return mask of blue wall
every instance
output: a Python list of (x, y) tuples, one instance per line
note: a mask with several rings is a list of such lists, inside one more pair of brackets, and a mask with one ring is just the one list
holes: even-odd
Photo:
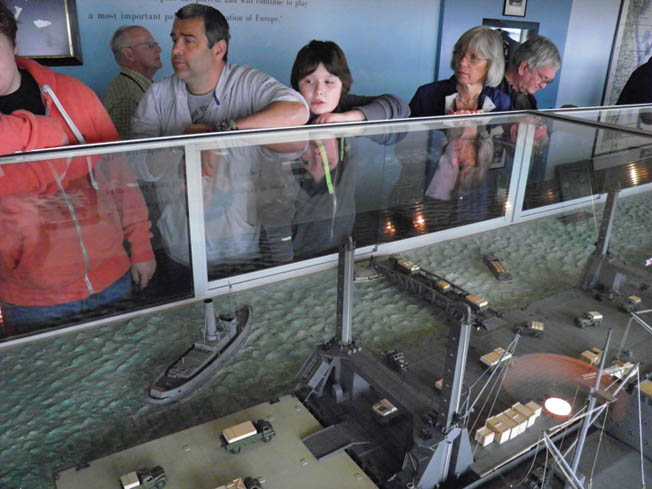
[[(527, 0), (526, 17), (502, 16), (504, 0), (442, 0), (442, 27), (440, 31), (441, 41), (439, 68), (437, 79), (449, 78), (453, 73), (450, 67), (451, 55), (454, 44), (463, 32), (474, 26), (482, 24), (483, 18), (533, 22), (539, 22), (539, 34), (548, 37), (557, 47), (561, 55), (564, 53), (571, 8), (573, 0)], [(557, 95), (560, 77), (563, 73), (564, 67), (562, 60), (562, 67), (554, 82), (544, 89), (536, 93), (539, 108), (551, 108), (556, 106)]]
[[(394, 93), (409, 101), (419, 85), (451, 76), (450, 55), (453, 45), (461, 33), (488, 18), (539, 22), (541, 34), (553, 40), (562, 54), (562, 68), (553, 83), (536, 94), (541, 108), (555, 107), (565, 103), (600, 105), (620, 0), (528, 0), (526, 18), (502, 16), (504, 0), (299, 0), (287, 0), (284, 6), (252, 5), (257, 0), (240, 0), (234, 4), (227, 0), (211, 0), (210, 4), (217, 5), (226, 15), (242, 15), (244, 20), (231, 20), (232, 38), (230, 61), (251, 65), (268, 72), (288, 84), (290, 69), (297, 50), (311, 39), (332, 39), (339, 43), (347, 54), (355, 80), (353, 91), (361, 94)], [(141, 0), (137, 3), (131, 0), (77, 0), (85, 65), (78, 67), (55, 68), (81, 79), (102, 95), (117, 69), (107, 45), (116, 26), (132, 22), (120, 19), (122, 14), (159, 13), (159, 20), (134, 20), (150, 29), (163, 47), (164, 68), (157, 73), (156, 78), (172, 74), (169, 59), (171, 19), (165, 19), (187, 2), (183, 0)], [(255, 14), (279, 17), (274, 23), (247, 21), (246, 16)], [(116, 14), (116, 20), (97, 20), (97, 13)]]
[[(409, 100), (418, 85), (431, 81), (436, 59), (435, 45), (440, 9), (440, 0), (292, 0), (283, 0), (283, 5), (258, 5), (256, 0), (213, 0), (200, 2), (217, 6), (225, 15), (241, 16), (242, 20), (230, 20), (232, 37), (228, 61), (238, 64), (248, 64), (269, 73), (288, 85), (291, 67), (297, 51), (312, 39), (330, 39), (340, 44), (347, 56), (354, 78), (353, 93), (366, 94), (393, 93)], [(134, 23), (143, 25), (151, 31), (163, 49), (164, 67), (156, 74), (155, 80), (172, 73), (169, 57), (171, 43), (169, 37), (174, 12), (189, 1), (183, 0), (111, 0), (77, 0), (78, 13), (85, 65), (78, 67), (55, 68), (80, 79), (101, 95), (118, 69), (107, 45), (115, 29), (120, 25)], [(160, 14), (158, 19), (122, 20), (123, 15)], [(273, 22), (256, 20), (255, 15), (276, 18)], [(98, 19), (98, 14), (115, 15), (116, 19)]]
[[(560, 83), (557, 100), (557, 106), (568, 104), (583, 106), (595, 106), (601, 104), (616, 25), (620, 8), (620, 0), (574, 0), (569, 23), (566, 47), (563, 53), (563, 62), (568, 69), (564, 70)], [(580, 48), (586, 45), (586, 49)]]

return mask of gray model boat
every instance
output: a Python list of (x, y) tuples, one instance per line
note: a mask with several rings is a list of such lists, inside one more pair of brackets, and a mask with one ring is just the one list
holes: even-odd
[(206, 311), (204, 334), (204, 341), (195, 343), (179, 357), (174, 363), (158, 376), (151, 386), (147, 400), (152, 403), (164, 404), (176, 401), (192, 392), (216, 373), (220, 366), (237, 352), (244, 343), (250, 331), (252, 324), (252, 308), (247, 305), (240, 307), (232, 314), (221, 315), (217, 317), (211, 299), (205, 301)]

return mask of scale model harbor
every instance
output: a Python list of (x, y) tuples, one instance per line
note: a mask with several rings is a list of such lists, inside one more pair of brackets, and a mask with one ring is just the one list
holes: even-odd
[[(468, 423), (474, 406), (460, 401), (468, 388), (459, 379), (465, 375), (457, 368), (468, 367), (467, 385), (473, 385), (489, 370), (466, 354), (509, 344), (506, 349), (512, 353), (516, 348), (510, 326), (535, 317), (546, 322), (546, 337), (522, 337), (519, 353), (496, 378), (501, 377), (506, 389), (495, 401), (497, 411), (532, 399), (539, 402), (555, 382), (562, 392), (578, 384), (575, 380), (564, 383), (560, 372), (569, 369), (573, 375), (586, 376), (597, 370), (592, 365), (573, 358), (573, 348), (598, 328), (581, 329), (572, 324), (579, 309), (594, 308), (597, 300), (578, 290), (567, 291), (540, 303), (503, 314), (504, 327), (478, 329), (472, 338), (467, 337), (467, 350), (461, 349), (455, 337), (461, 338), (481, 323), (472, 319), (471, 305), (460, 300), (450, 302), (449, 314), (451, 331), (448, 344), (423, 345), (421, 352), (406, 351), (406, 370), (393, 371), (349, 336), (347, 341), (347, 313), (351, 305), (346, 298), (345, 273), (340, 269), (340, 295), (338, 299), (338, 337), (317, 349), (300, 373), (299, 397), (320, 422), (323, 427), (293, 434), (292, 443), (303, 442), (302, 447), (313, 455), (301, 458), (319, 465), (348, 453), (379, 487), (431, 489), (437, 487), (505, 487), (493, 484), (492, 478), (516, 464), (524, 465), (523, 458), (535, 456), (543, 433), (551, 431), (551, 443), (567, 437), (580, 428), (577, 422), (558, 429), (559, 420), (544, 412), (523, 435), (486, 446), (480, 442), (472, 448)], [(636, 406), (633, 393), (622, 391), (615, 412), (627, 413), (614, 423), (612, 419), (605, 431), (605, 444), (626, 443), (630, 455), (637, 447), (633, 418)], [(541, 466), (526, 473), (520, 488), (561, 487), (558, 472), (546, 485), (536, 485)], [(636, 342), (629, 356), (644, 360), (649, 338), (644, 330), (634, 329), (631, 333)], [(620, 324), (628, 316), (614, 305), (602, 303), (605, 323)], [(556, 336), (563, 339), (562, 355), (533, 353), (542, 350), (543, 342)], [(445, 374), (441, 392), (423, 385), (423, 379), (435, 379), (437, 372)], [(283, 482), (276, 480), (269, 487), (291, 487), (297, 476), (296, 468)], [(263, 455), (263, 460), (273, 460), (277, 453), (286, 453), (286, 446), (272, 442), (275, 454)], [(263, 487), (270, 481), (260, 464), (252, 473), (261, 476)], [(626, 485), (635, 480), (635, 465), (622, 479)], [(590, 397), (584, 388), (575, 393), (579, 404)], [(438, 315), (445, 309), (445, 302), (432, 302)], [(645, 419), (651, 419), (652, 404), (643, 405)], [(287, 433), (274, 422), (279, 443)], [(221, 443), (216, 431), (210, 435), (215, 450)], [(597, 478), (592, 480), (593, 488), (608, 488)], [(482, 304), (475, 311), (486, 311), (486, 304), (474, 298), (472, 304)], [(417, 268), (403, 266), (402, 275), (407, 276)], [(192, 485), (188, 489), (211, 489), (210, 485)], [(83, 485), (60, 485), (61, 489), (79, 487)], [(589, 435), (587, 446), (596, 440)], [(268, 450), (259, 444), (257, 452)], [(249, 450), (237, 457), (249, 457)], [(234, 413), (235, 418), (242, 418), (243, 413)], [(589, 472), (585, 463), (579, 469)], [(395, 268), (398, 259), (389, 262)], [(352, 264), (352, 252), (347, 260)]]

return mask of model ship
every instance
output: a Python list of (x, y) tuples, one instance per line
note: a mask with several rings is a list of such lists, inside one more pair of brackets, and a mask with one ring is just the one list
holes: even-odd
[(211, 299), (206, 299), (205, 304), (205, 314), (204, 337), (202, 342), (196, 342), (187, 350), (169, 367), (158, 376), (149, 389), (148, 402), (163, 404), (175, 401), (191, 393), (215, 374), (220, 366), (237, 352), (244, 343), (252, 326), (252, 310), (250, 306), (242, 306), (233, 313), (216, 316)]

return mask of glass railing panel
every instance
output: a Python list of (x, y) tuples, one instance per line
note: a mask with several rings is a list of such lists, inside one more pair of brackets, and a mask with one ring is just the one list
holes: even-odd
[[(563, 206), (604, 192), (607, 185), (619, 184), (622, 189), (650, 182), (649, 165), (651, 161), (648, 156), (652, 151), (652, 136), (631, 133), (584, 124), (549, 118), (542, 114), (539, 118), (542, 122), (537, 128), (533, 141), (531, 158), (524, 195), (523, 211), (534, 209), (542, 210), (549, 206)], [(543, 124), (548, 134), (538, 139), (537, 134)]]
[(652, 106), (648, 105), (638, 105), (636, 106), (617, 106), (602, 108), (570, 109), (562, 109), (550, 111), (561, 116), (570, 117), (596, 122), (645, 131), (652, 132)]
[[(193, 293), (192, 269), (182, 267), (167, 253), (161, 230), (166, 217), (162, 213), (158, 180), (146, 170), (148, 151), (97, 153), (71, 157), (62, 152), (60, 157), (43, 159), (2, 165), (0, 180), (0, 221), (2, 240), (0, 247), (0, 275), (1, 339), (45, 331), (125, 313), (190, 297)], [(167, 161), (183, 159), (183, 148), (156, 149), (157, 156)], [(178, 201), (185, 202), (184, 168), (181, 164), (175, 168), (180, 172), (181, 183), (176, 185)], [(188, 243), (188, 226), (175, 229), (175, 236)]]
[[(120, 252), (118, 268), (128, 289), (128, 298), (72, 315), (66, 320), (37, 321), (28, 327), (15, 329), (9, 306), (4, 307), (4, 338), (80, 323), (208, 294), (201, 284), (239, 276), (268, 269), (271, 277), (274, 267), (334, 254), (344, 238), (352, 234), (358, 249), (461, 228), (463, 234), (509, 224), (519, 218), (519, 212), (553, 210), (561, 204), (579, 202), (602, 192), (606, 182), (618, 182), (622, 189), (651, 181), (648, 154), (652, 138), (558, 119), (544, 114), (486, 114), (475, 116), (423, 119), (365, 124), (323, 126), (198, 136), (110, 146), (106, 151), (72, 150), (73, 157), (59, 189), (51, 169), (66, 160), (56, 152), (45, 153), (44, 160), (3, 165), (8, 174), (26, 169), (47, 180), (42, 187), (9, 189), (1, 204), (7, 214), (30, 211), (40, 220), (27, 220), (19, 231), (36, 240), (43, 239), (47, 221), (56, 217), (41, 210), (53, 207), (63, 216), (77, 205), (87, 213), (100, 205), (115, 210), (117, 235), (100, 226), (85, 228), (85, 214), (75, 215), (59, 242), (67, 243), (80, 233)], [(130, 245), (129, 235), (147, 225), (148, 243), (157, 265), (146, 288), (140, 289), (138, 265), (131, 271), (130, 252), (140, 252), (144, 239)], [(28, 271), (57, 284), (57, 274), (71, 266), (62, 259), (73, 248), (59, 245), (45, 256), (54, 262), (38, 261), (40, 269)], [(78, 204), (67, 202), (67, 186), (75, 190), (77, 185), (88, 198)], [(604, 139), (620, 141), (622, 147), (614, 150), (599, 145)], [(8, 304), (34, 306), (43, 304), (16, 304), (18, 298), (8, 295), (2, 300)], [(113, 284), (113, 276), (98, 287), (102, 290)], [(143, 225), (129, 225), (134, 219)]]
[(445, 127), (407, 134), (396, 146), (396, 158), (400, 164), (401, 171), (395, 184), (387, 206), (380, 209), (377, 242), (385, 242), (449, 229), (505, 216), (513, 167), (517, 132), (511, 133), (510, 128), (518, 123), (510, 119), (487, 118), (455, 122)]
[[(433, 120), (357, 126), (304, 128), (284, 135), (283, 145), (276, 144), (264, 134), (243, 140), (216, 138), (201, 145), (200, 152), (205, 241), (209, 281), (334, 253), (344, 238), (352, 234), (358, 247), (375, 245), (504, 217), (506, 213), (519, 124), (527, 119), (525, 115), (459, 118), (454, 121)], [(259, 138), (268, 139), (269, 143), (261, 144)]]

